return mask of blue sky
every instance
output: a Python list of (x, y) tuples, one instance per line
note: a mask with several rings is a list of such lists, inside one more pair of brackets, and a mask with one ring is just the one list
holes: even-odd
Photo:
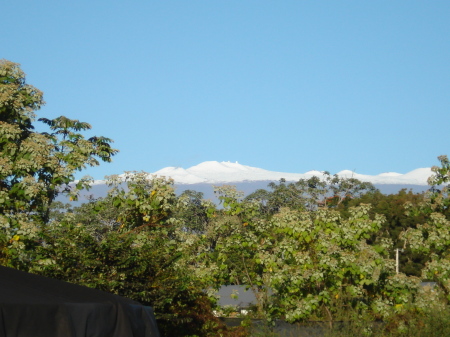
[(0, 24), (0, 57), (19, 63), (27, 74), (27, 82), (44, 91), (47, 105), (38, 113), (39, 117), (52, 118), (61, 115), (88, 122), (93, 126), (92, 134), (114, 138), (114, 146), (120, 150), (113, 163), (84, 171), (99, 180), (104, 176), (130, 170), (153, 172), (168, 166), (189, 167), (208, 160), (233, 161), (274, 171), (302, 173), (311, 170), (329, 170), (332, 174), (347, 168), (366, 175), (391, 171), (405, 173), (417, 168), (435, 165), (437, 155), (449, 154), (450, 94), (450, 1), (444, 1), (224, 1), (144, 1), (84, 0), (70, 1), (25, 0), (3, 2)]

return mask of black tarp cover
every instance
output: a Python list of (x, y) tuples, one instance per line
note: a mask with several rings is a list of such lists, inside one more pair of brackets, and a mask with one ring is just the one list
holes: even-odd
[(0, 265), (0, 337), (11, 337), (154, 337), (159, 335), (152, 309), (132, 300), (97, 290), (5, 267)]

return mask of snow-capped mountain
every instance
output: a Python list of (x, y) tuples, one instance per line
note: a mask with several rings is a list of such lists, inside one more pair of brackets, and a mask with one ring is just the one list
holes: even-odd
[[(167, 167), (153, 173), (158, 176), (172, 177), (176, 184), (189, 184), (208, 183), (212, 184), (260, 181), (277, 181), (282, 178), (288, 181), (297, 181), (303, 178), (309, 178), (313, 176), (321, 177), (324, 173), (320, 171), (309, 171), (305, 173), (293, 173), (275, 172), (231, 162), (207, 161), (186, 169), (178, 167)], [(366, 175), (347, 170), (340, 171), (336, 174), (341, 177), (351, 177), (376, 184), (399, 184), (422, 185), (427, 185), (427, 179), (432, 173), (431, 168), (420, 168), (404, 174), (390, 172), (377, 175)]]
[[(227, 162), (207, 161), (186, 169), (179, 167), (167, 167), (150, 174), (155, 175), (169, 177), (173, 179), (175, 183), (176, 191), (179, 194), (188, 189), (198, 191), (204, 194), (205, 199), (217, 200), (213, 190), (213, 185), (228, 184), (235, 185), (237, 189), (243, 192), (247, 195), (259, 189), (267, 189), (269, 182), (276, 182), (283, 178), (289, 181), (297, 181), (302, 178), (307, 179), (313, 176), (322, 177), (324, 172), (314, 170), (303, 173), (293, 173), (275, 172), (231, 162)], [(388, 172), (375, 175), (366, 175), (353, 172), (354, 171), (344, 170), (337, 173), (340, 177), (353, 177), (362, 181), (370, 182), (383, 193), (387, 194), (396, 193), (402, 189), (411, 190), (416, 193), (424, 192), (428, 189), (427, 182), (428, 177), (432, 174), (431, 168), (420, 168), (404, 174), (392, 172)], [(86, 202), (89, 196), (100, 197), (104, 197), (109, 189), (103, 180), (96, 180), (89, 191), (82, 192), (79, 203)], [(67, 202), (64, 198), (62, 201)]]

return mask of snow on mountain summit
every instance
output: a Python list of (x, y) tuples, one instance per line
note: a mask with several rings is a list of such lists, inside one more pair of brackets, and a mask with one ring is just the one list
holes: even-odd
[(427, 180), (433, 173), (430, 168), (418, 168), (403, 175), (402, 178), (404, 178), (413, 181), (419, 182), (424, 181), (424, 184), (427, 184)]
[(198, 177), (204, 178), (211, 183), (222, 183), (244, 181), (276, 180), (280, 179), (284, 174), (278, 177), (278, 173), (274, 179), (274, 172), (269, 171), (253, 167), (247, 166), (238, 163), (226, 162), (208, 161), (186, 169), (187, 172)]
[(350, 178), (356, 176), (354, 175), (358, 175), (354, 172), (349, 170), (343, 170), (338, 173), (336, 173), (340, 176), (346, 177)]
[(316, 176), (320, 176), (324, 174), (324, 171), (310, 170), (312, 171), (308, 171), (303, 174), (307, 175)]
[(211, 161), (207, 161), (191, 167), (186, 170), (192, 173), (196, 173), (207, 174), (211, 172), (220, 173), (234, 173), (256, 169), (251, 167), (242, 165), (238, 163), (224, 162)]
[(185, 184), (191, 184), (207, 182), (207, 179), (197, 175), (193, 174), (182, 168), (178, 167), (168, 167), (155, 172), (154, 174), (161, 176), (171, 177), (176, 182), (181, 182)]
[[(307, 179), (313, 176), (321, 177), (323, 172), (314, 170), (303, 173), (287, 173), (270, 171), (254, 167), (243, 165), (236, 162), (227, 162), (207, 161), (186, 169), (178, 167), (168, 167), (153, 173), (159, 176), (164, 176), (171, 177), (178, 184), (184, 184), (207, 183), (213, 184), (222, 183), (231, 183), (249, 181), (277, 181), (283, 178), (287, 181), (297, 181), (300, 179)], [(359, 174), (349, 170), (340, 171), (337, 175), (348, 178), (353, 178), (378, 184), (400, 184), (427, 185), (427, 179), (432, 173), (431, 168), (420, 168), (405, 174), (390, 172), (372, 176), (370, 175)]]
[(402, 174), (394, 172), (387, 172), (379, 174), (380, 177), (389, 177), (387, 176), (394, 177), (401, 176)]

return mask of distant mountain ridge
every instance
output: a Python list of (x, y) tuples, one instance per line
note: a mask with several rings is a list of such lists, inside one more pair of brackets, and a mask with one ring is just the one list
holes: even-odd
[[(167, 167), (150, 174), (168, 177), (174, 179), (177, 195), (188, 189), (198, 191), (204, 193), (205, 199), (210, 199), (218, 202), (214, 192), (213, 185), (229, 184), (235, 185), (237, 189), (243, 192), (246, 196), (258, 189), (267, 189), (270, 182), (276, 182), (283, 178), (287, 181), (297, 181), (300, 179), (307, 179), (313, 176), (322, 177), (324, 172), (315, 170), (304, 173), (287, 173), (270, 171), (240, 164), (228, 162), (207, 161), (186, 169), (179, 167)], [(431, 168), (419, 168), (404, 174), (392, 172), (388, 172), (375, 175), (367, 175), (361, 174), (348, 170), (344, 170), (337, 173), (339, 176), (348, 178), (353, 177), (360, 180), (373, 183), (382, 193), (387, 194), (396, 193), (402, 189), (412, 190), (415, 194), (428, 190), (427, 180), (432, 174)], [(96, 180), (89, 191), (82, 191), (80, 197), (80, 202), (87, 202), (89, 194), (95, 197), (105, 197), (109, 188), (103, 180)], [(60, 197), (60, 200), (67, 201), (66, 198)]]
[[(289, 173), (269, 171), (263, 169), (230, 162), (207, 161), (186, 169), (179, 167), (167, 167), (152, 173), (158, 176), (172, 177), (176, 184), (190, 184), (207, 183), (211, 184), (262, 181), (277, 181), (283, 178), (289, 181), (297, 181), (303, 178), (307, 179), (313, 176), (321, 177), (323, 172), (314, 170), (303, 173)], [(427, 180), (432, 173), (431, 168), (419, 168), (405, 174), (392, 172), (382, 173), (378, 175), (367, 175), (361, 174), (348, 170), (344, 170), (337, 173), (338, 176), (348, 178), (352, 177), (364, 181), (370, 182), (374, 184), (421, 185), (427, 185)]]

